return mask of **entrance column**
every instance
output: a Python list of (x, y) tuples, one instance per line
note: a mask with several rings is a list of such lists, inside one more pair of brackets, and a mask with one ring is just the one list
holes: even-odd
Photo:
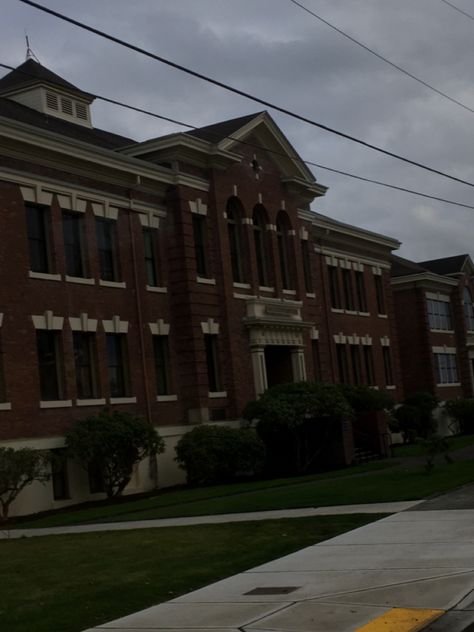
[(303, 347), (296, 347), (291, 349), (291, 354), (293, 374), (293, 379), (295, 382), (304, 381), (307, 379), (305, 362), (304, 349)]
[(251, 348), (251, 353), (253, 370), (255, 391), (257, 397), (267, 390), (268, 387), (267, 376), (265, 361), (264, 346), (256, 346)]

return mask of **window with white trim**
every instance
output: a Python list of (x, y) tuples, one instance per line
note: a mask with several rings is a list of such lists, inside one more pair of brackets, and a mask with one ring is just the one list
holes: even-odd
[(218, 354), (217, 334), (204, 334), (205, 352), (206, 356), (208, 380), (209, 392), (218, 392), (222, 391), (222, 385), (220, 373), (220, 366)]
[(464, 309), (465, 318), (467, 330), (474, 331), (474, 308), (471, 291), (468, 287), (465, 286), (463, 295)]
[(429, 326), (431, 330), (452, 330), (452, 322), (450, 304), (448, 301), (437, 300), (429, 298), (427, 298), (427, 310)]
[(148, 286), (155, 287), (159, 286), (161, 279), (159, 261), (159, 248), (158, 239), (159, 235), (157, 229), (149, 227), (143, 227), (142, 230), (144, 250), (144, 255), (146, 278), (146, 282)]
[[(1, 335), (1, 329), (0, 332), (0, 403), (4, 403), (8, 402), (7, 397), (5, 379), (4, 361), (4, 357), (3, 342)], [(0, 313), (0, 323), (1, 325), (2, 316)]]
[(168, 335), (153, 335), (154, 361), (155, 365), (156, 393), (159, 396), (170, 395), (171, 393), (170, 365), (169, 340)]
[(108, 370), (110, 397), (114, 398), (130, 396), (130, 380), (129, 373), (128, 354), (126, 338), (126, 334), (106, 333), (106, 339)]
[(64, 245), (66, 269), (66, 274), (75, 277), (85, 277), (84, 244), (84, 215), (81, 213), (76, 213), (68, 211), (63, 211), (62, 216)]
[(99, 260), (100, 279), (107, 281), (119, 281), (117, 250), (116, 227), (116, 221), (101, 217), (96, 217), (96, 230)]
[(61, 344), (61, 335), (59, 331), (44, 329), (36, 329), (36, 336), (38, 364), (40, 386), (41, 400), (45, 401), (64, 400), (64, 389), (63, 368)]
[(434, 355), (435, 375), (437, 384), (454, 384), (458, 383), (458, 373), (456, 353), (454, 352), (449, 352), (441, 353), (435, 352)]
[(99, 397), (99, 388), (96, 339), (95, 333), (91, 332), (73, 331), (73, 344), (75, 364), (77, 399), (94, 399)]
[(27, 203), (26, 207), (27, 233), (29, 253), (30, 270), (34, 272), (45, 273), (50, 273), (52, 270), (50, 251), (49, 235), (50, 229), (50, 209), (46, 207)]

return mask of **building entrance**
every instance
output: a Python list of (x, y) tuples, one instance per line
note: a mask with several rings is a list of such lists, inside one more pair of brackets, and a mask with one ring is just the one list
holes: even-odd
[(280, 384), (287, 383), (295, 381), (294, 371), (293, 369), (291, 348), (286, 346), (279, 346), (267, 345), (264, 350), (267, 379), (267, 383), (268, 387), (274, 386)]

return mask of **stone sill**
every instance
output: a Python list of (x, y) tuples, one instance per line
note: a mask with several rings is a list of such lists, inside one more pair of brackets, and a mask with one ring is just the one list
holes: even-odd
[(227, 391), (223, 391), (219, 392), (209, 392), (208, 395), (209, 398), (212, 399), (226, 398), (227, 396)]
[(106, 403), (106, 399), (104, 398), (98, 398), (94, 399), (77, 399), (75, 403), (76, 403), (76, 406), (96, 406), (105, 405)]
[(112, 404), (132, 404), (137, 402), (137, 398), (135, 396), (133, 397), (112, 397), (109, 399), (109, 403)]
[(28, 274), (30, 278), (42, 280), (55, 281), (61, 281), (62, 279), (61, 274), (44, 273), (32, 271), (30, 270)]
[(126, 282), (111, 281), (99, 279), (99, 285), (103, 287), (108, 287), (112, 288), (125, 289), (126, 287)]
[(9, 411), (13, 408), (12, 407), (11, 403), (7, 402), (2, 402), (4, 403), (0, 403), (0, 411)]
[(167, 293), (167, 287), (163, 286), (154, 286), (146, 285), (146, 290), (150, 292), (159, 293)]
[(66, 281), (72, 283), (87, 285), (95, 285), (95, 279), (93, 278), (82, 277), (78, 277), (66, 275), (65, 278)]
[(40, 402), (40, 408), (44, 409), (63, 408), (72, 407), (72, 400), (43, 400), (41, 401)]
[(177, 401), (178, 398), (176, 394), (172, 395), (172, 394), (168, 395), (159, 395), (156, 397), (156, 401), (159, 402), (173, 402)]

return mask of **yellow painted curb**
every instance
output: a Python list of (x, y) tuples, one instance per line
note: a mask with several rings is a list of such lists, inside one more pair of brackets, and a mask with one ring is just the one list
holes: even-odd
[(357, 628), (354, 632), (418, 632), (445, 613), (445, 610), (425, 609), (416, 609), (394, 608), (361, 627)]

